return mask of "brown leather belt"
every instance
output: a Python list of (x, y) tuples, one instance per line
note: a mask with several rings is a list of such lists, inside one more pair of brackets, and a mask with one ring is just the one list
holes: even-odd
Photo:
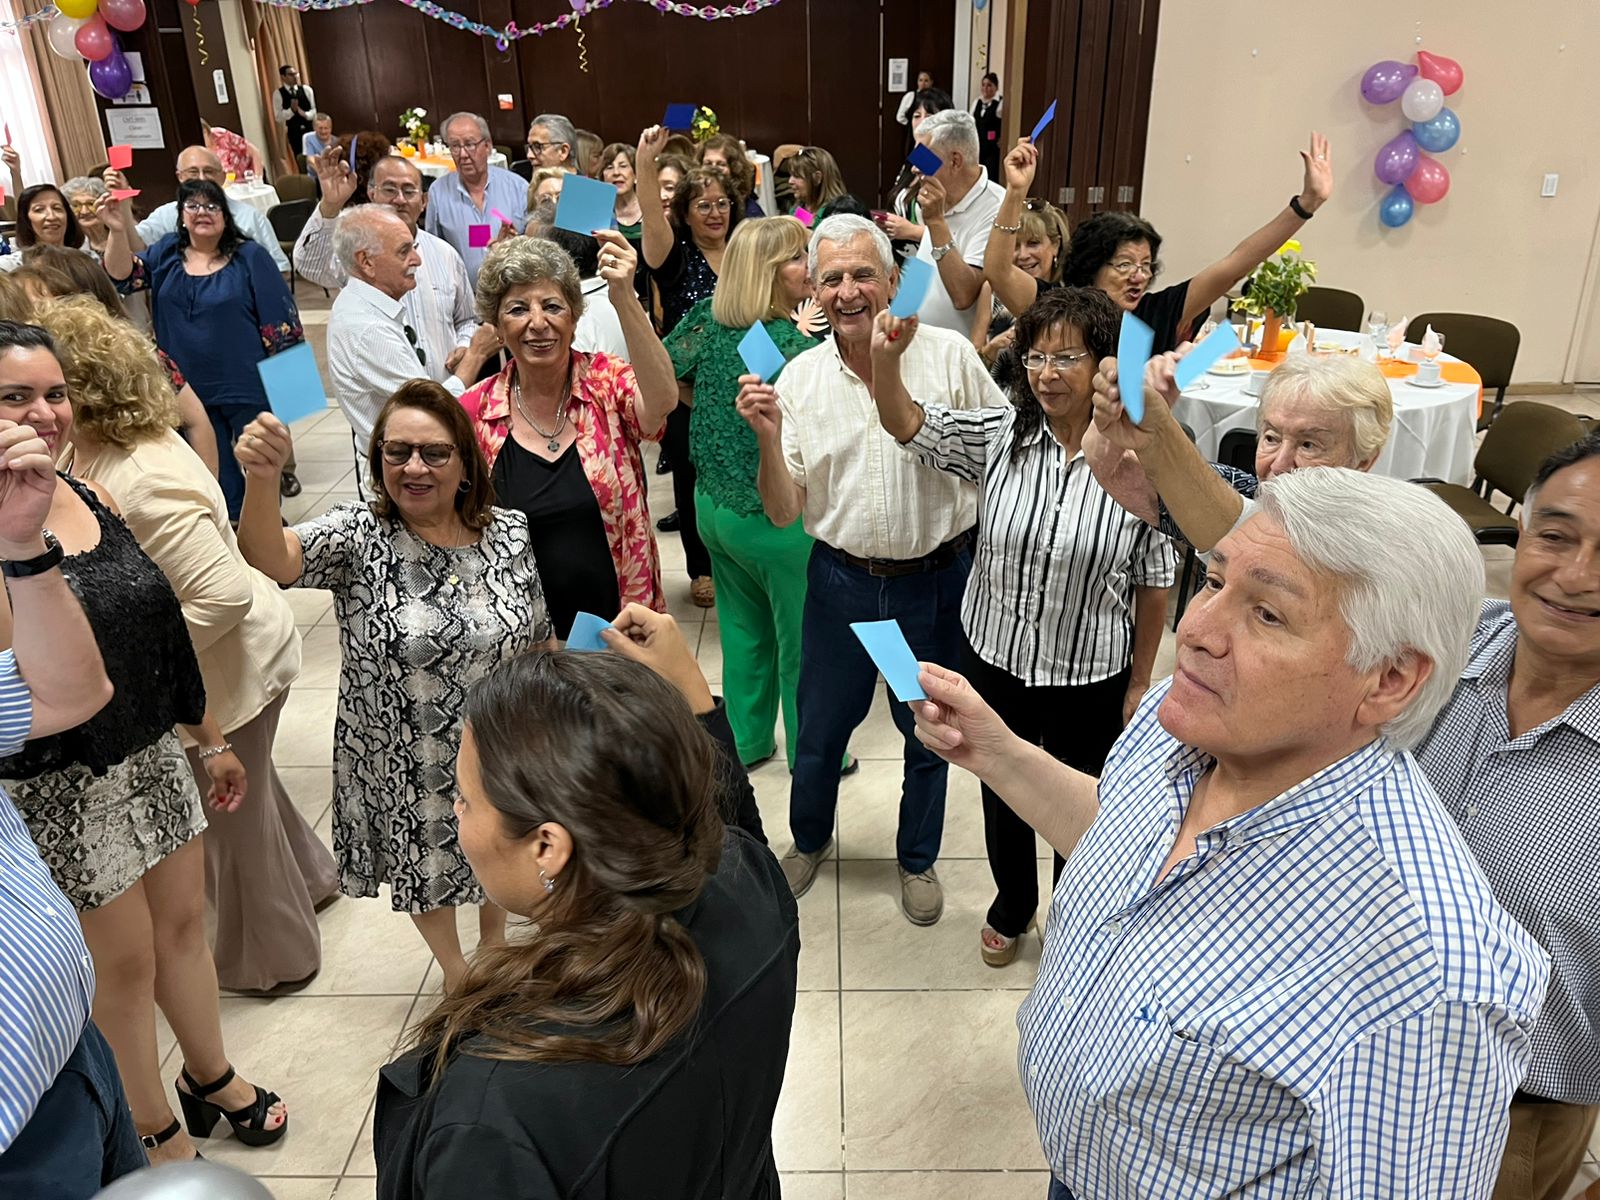
[(954, 563), (958, 554), (969, 548), (972, 542), (972, 530), (967, 530), (922, 557), (904, 560), (860, 557), (821, 542), (824, 547), (847, 564), (876, 577), (892, 578), (944, 569)]

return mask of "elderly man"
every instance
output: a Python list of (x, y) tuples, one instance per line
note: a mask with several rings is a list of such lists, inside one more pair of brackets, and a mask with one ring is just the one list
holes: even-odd
[(488, 326), (450, 363), (431, 359), (416, 328), (409, 321), (403, 298), (416, 287), (420, 258), (409, 225), (387, 205), (367, 204), (344, 210), (335, 224), (332, 240), (335, 253), (348, 278), (329, 314), (327, 346), (329, 370), (337, 401), (351, 425), (359, 483), (375, 420), (384, 403), (403, 383), (416, 378), (434, 379), (458, 396), (476, 379), (498, 338)]
[[(279, 246), (278, 239), (265, 215), (251, 206), (229, 198), (229, 210), (238, 229), (267, 250), (282, 273), (288, 274), (291, 266)], [(203, 146), (189, 146), (180, 153), (177, 160), (176, 177), (179, 183), (204, 178), (221, 188), (225, 186), (226, 174), (217, 155)], [(178, 230), (177, 206), (175, 201), (159, 206), (140, 222), (129, 239), (131, 249), (136, 252)], [(120, 172), (108, 171), (105, 178), (107, 186), (114, 189), (126, 188), (126, 182)]]
[[(805, 530), (817, 540), (809, 564), (797, 701), (799, 730), (790, 802), (793, 847), (782, 863), (795, 896), (806, 893), (831, 846), (841, 771), (850, 735), (870, 711), (877, 671), (849, 624), (895, 617), (918, 657), (951, 664), (960, 656), (959, 607), (971, 561), (978, 498), (973, 484), (919, 464), (881, 428), (872, 394), (874, 319), (889, 303), (899, 282), (887, 236), (869, 220), (842, 214), (820, 221), (810, 244), (810, 274), (834, 337), (789, 362), (777, 388), (743, 376), (738, 408), (757, 434), (760, 453), (758, 485), (767, 517), (782, 528), (803, 515)], [(933, 924), (942, 914), (943, 898), (935, 867), (942, 836), (947, 768), (915, 739), (910, 710), (895, 704), (891, 710), (906, 742), (897, 849), (904, 915), (916, 925)], [(1005, 402), (966, 338), (925, 326), (902, 354), (895, 384), (920, 401), (936, 399), (953, 409), (973, 409)]]
[(469, 246), (469, 228), (474, 225), (490, 225), (494, 235), (502, 232), (502, 223), (491, 214), (498, 209), (515, 232), (520, 232), (526, 213), (527, 183), (508, 169), (488, 165), (493, 143), (487, 123), (477, 114), (463, 112), (449, 116), (440, 131), (457, 170), (432, 184), (425, 226), (428, 232), (448, 242), (460, 254), (473, 285), (488, 248)]
[[(394, 154), (380, 160), (372, 169), (367, 191), (372, 200), (393, 210), (407, 224), (420, 259), (414, 286), (401, 297), (407, 322), (415, 330), (429, 362), (453, 372), (480, 327), (475, 312), (473, 291), (460, 256), (450, 244), (418, 227), (429, 201), (420, 172), (410, 160)], [(325, 288), (344, 288), (349, 277), (333, 249), (334, 221), (349, 203), (359, 179), (337, 155), (326, 155), (315, 163), (322, 189), (321, 199), (294, 246), (294, 262), (299, 275)], [(492, 336), (480, 336), (479, 350), (493, 357)]]
[(530, 124), (526, 147), (528, 159), (535, 167), (562, 167), (582, 172), (577, 159), (578, 138), (576, 129), (567, 118), (558, 114), (540, 114)]
[(936, 174), (922, 178), (916, 197), (927, 233), (918, 257), (930, 257), (938, 272), (918, 315), (923, 325), (934, 325), (968, 337), (973, 321), (972, 311), (983, 285), (983, 263), (989, 235), (1005, 193), (1003, 186), (989, 178), (979, 159), (979, 142), (973, 115), (955, 109), (927, 116), (916, 133), (916, 140), (934, 151), (944, 161)]
[[(85, 1200), (114, 1179), (146, 1166), (111, 1049), (90, 1020), (95, 984), (92, 962), (72, 906), (53, 881), (21, 818), (0, 790), (0, 1196)], [(44, 528), (56, 479), (48, 447), (31, 428), (0, 419), (0, 570), (4, 573), (11, 647), (0, 653), (0, 756), (15, 754), (25, 741), (71, 729), (92, 717), (112, 696), (99, 650), (77, 599), (60, 570), (61, 548)], [(0, 388), (5, 386), (5, 360), (0, 360)]]
[(1019, 1013), (1019, 1066), (1059, 1197), (1154, 1200), (1223, 1196), (1489, 1197), (1505, 1140), (1508, 1106), (1529, 1061), (1531, 1033), (1548, 980), (1548, 959), (1503, 908), (1408, 748), (1428, 729), (1464, 664), (1484, 579), (1481, 558), (1464, 525), (1430, 493), (1400, 481), (1331, 468), (1283, 475), (1263, 487), (1257, 510), (1217, 545), (1207, 586), (1179, 627), (1175, 675), (1149, 693), (1095, 781), (1012, 736), (959, 675), (926, 666), (917, 730), (926, 743), (981, 777), (1068, 859), (1055, 894), (1038, 981)]

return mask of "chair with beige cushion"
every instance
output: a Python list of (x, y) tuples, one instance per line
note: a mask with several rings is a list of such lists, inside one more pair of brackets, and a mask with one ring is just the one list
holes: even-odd
[(1495, 397), (1492, 406), (1486, 404), (1480, 414), (1477, 427), (1480, 431), (1487, 429), (1500, 415), (1520, 344), (1520, 332), (1514, 324), (1497, 318), (1465, 313), (1438, 312), (1421, 314), (1410, 321), (1406, 333), (1407, 341), (1419, 345), (1429, 325), (1445, 337), (1445, 351), (1473, 366), (1479, 374), (1484, 392), (1494, 391)]

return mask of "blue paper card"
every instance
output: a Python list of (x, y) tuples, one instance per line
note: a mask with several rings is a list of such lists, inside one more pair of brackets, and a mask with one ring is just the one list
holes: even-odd
[(890, 306), (890, 312), (897, 318), (904, 319), (917, 314), (927, 294), (935, 272), (934, 266), (922, 258), (910, 257), (901, 265), (899, 287)]
[(617, 189), (614, 185), (581, 175), (569, 174), (564, 179), (555, 216), (555, 227), (590, 236), (597, 230), (613, 228)]
[(1242, 348), (1232, 322), (1224, 321), (1183, 357), (1178, 363), (1175, 370), (1175, 380), (1180, 391), (1187, 389), (1195, 383), (1205, 371), (1225, 356)]
[(318, 371), (312, 346), (305, 341), (291, 348), (258, 362), (256, 367), (274, 414), (287, 425), (309, 416), (326, 410), (328, 397)]
[(1143, 379), (1153, 346), (1154, 334), (1151, 327), (1131, 313), (1124, 311), (1118, 343), (1118, 382), (1122, 405), (1130, 420), (1137, 424), (1141, 424), (1144, 413)]
[(763, 382), (768, 382), (785, 365), (786, 359), (760, 321), (751, 326), (738, 345), (738, 351), (749, 372), (759, 376)]
[(666, 111), (661, 123), (664, 128), (670, 130), (690, 130), (698, 106), (691, 103), (676, 103), (667, 105)]
[(1041, 135), (1054, 119), (1057, 107), (1057, 101), (1053, 100), (1041, 117), (1030, 135), (1030, 141), (1036, 142)]
[(943, 160), (927, 146), (919, 143), (908, 156), (906, 161), (925, 176), (930, 176), (936, 173), (943, 164)]
[(604, 651), (608, 648), (600, 636), (602, 630), (609, 627), (612, 623), (591, 613), (580, 611), (575, 615), (571, 630), (566, 638), (565, 648), (572, 651), (595, 652)]
[(355, 173), (357, 169), (357, 141), (353, 136), (350, 144), (348, 164), (351, 172)]
[(918, 683), (919, 665), (897, 621), (892, 619), (883, 621), (851, 623), (850, 627), (863, 646), (899, 701), (904, 702), (926, 699), (926, 695)]

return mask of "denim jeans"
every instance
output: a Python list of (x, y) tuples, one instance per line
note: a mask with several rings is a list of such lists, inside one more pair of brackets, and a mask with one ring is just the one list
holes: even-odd
[(248, 424), (264, 411), (260, 406), (232, 404), (228, 405), (207, 405), (206, 410), (217, 442), (219, 465), (219, 483), (225, 496), (230, 521), (238, 521), (244, 493), (244, 477), (234, 454), (234, 446)]
[(1052, 1178), (1047, 1200), (1075, 1200), (1073, 1194), (1059, 1181)]
[(114, 1180), (148, 1165), (129, 1112), (111, 1049), (92, 1022), (87, 1025), (73, 1053), (39, 1101), (29, 1121), (0, 1158), (0, 1196), (27, 1197), (31, 1200), (87, 1200)]
[[(809, 560), (797, 702), (799, 732), (790, 803), (790, 824), (796, 848), (807, 854), (822, 849), (834, 830), (841, 767), (851, 734), (869, 713), (878, 672), (849, 626), (853, 622), (897, 619), (915, 657), (958, 670), (961, 642), (960, 605), (971, 563), (970, 551), (962, 550), (951, 565), (941, 569), (893, 577), (879, 577), (846, 562), (836, 551), (818, 542)], [(892, 699), (890, 712), (906, 743), (896, 851), (900, 865), (914, 874), (929, 869), (938, 858), (943, 826), (948, 765), (916, 740), (911, 708)]]

